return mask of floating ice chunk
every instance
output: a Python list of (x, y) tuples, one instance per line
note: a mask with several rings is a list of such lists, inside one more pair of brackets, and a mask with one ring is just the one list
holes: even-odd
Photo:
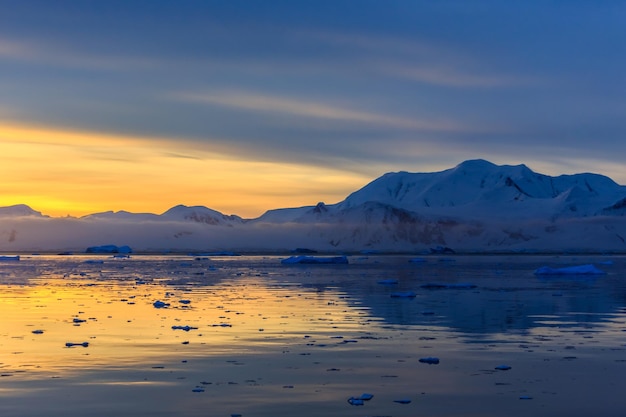
[(531, 400), (534, 398), (530, 396), (527, 396), (523, 395), (525, 396), (520, 396), (519, 399), (522, 400)]
[(87, 260), (82, 263), (86, 264), (102, 264), (105, 262), (102, 260)]
[(86, 253), (118, 253), (125, 254), (132, 253), (132, 249), (128, 246), (124, 245), (125, 246), (107, 245), (103, 245), (99, 246), (94, 246), (86, 248)]
[(411, 263), (425, 263), (426, 261), (426, 259), (425, 258), (417, 257), (416, 258), (412, 258), (408, 261)]
[(327, 257), (323, 257), (309, 256), (300, 255), (298, 256), (292, 256), (288, 258), (281, 260), (281, 264), (349, 264), (348, 260), (346, 256)]
[(168, 303), (163, 302), (159, 300), (158, 300), (154, 302), (153, 305), (156, 308), (165, 308), (171, 305)]
[(179, 303), (184, 304), (190, 304), (191, 302), (191, 300), (185, 299), (181, 300), (179, 300)]
[(41, 330), (37, 329), (39, 330), (33, 330), (32, 333), (35, 334), (43, 334), (44, 332), (45, 331)]
[(73, 321), (73, 323), (82, 323), (86, 322), (86, 320), (77, 318), (74, 318)]
[(360, 406), (364, 405), (364, 400), (360, 398), (352, 397), (351, 397), (347, 400), (350, 405), (356, 406)]
[(16, 256), (0, 256), (0, 261), (18, 261), (20, 260), (20, 256), (18, 255), (14, 255)]
[(440, 359), (436, 357), (426, 357), (424, 358), (420, 358), (419, 361), (421, 363), (425, 363), (430, 365), (434, 364), (438, 364), (440, 363)]
[(417, 294), (415, 292), (411, 291), (405, 291), (403, 292), (395, 292), (390, 294), (391, 297), (394, 298), (415, 298)]
[(402, 399), (394, 400), (394, 402), (401, 404), (408, 404), (412, 402), (410, 401), (412, 400), (404, 398), (406, 399)]
[(187, 332), (194, 329), (197, 329), (197, 327), (194, 327), (186, 325), (187, 326), (172, 326), (172, 329), (175, 330), (180, 330), (187, 331)]
[(198, 393), (205, 392), (204, 388), (201, 386), (196, 386), (193, 390), (192, 388), (192, 392), (196, 392)]
[(89, 344), (88, 342), (76, 343), (70, 342), (66, 342), (65, 345), (67, 347), (81, 346), (86, 348), (87, 346), (88, 348)]
[(398, 284), (398, 280), (396, 279), (385, 279), (383, 280), (379, 280), (377, 284), (388, 285)]
[(428, 289), (470, 289), (477, 288), (477, 285), (469, 283), (454, 283), (450, 284), (436, 283), (429, 283), (421, 285), (421, 288)]
[(500, 365), (495, 367), (496, 370), (500, 370), (504, 371), (512, 369), (512, 367), (508, 365)]
[(362, 400), (367, 401), (371, 400), (374, 396), (373, 394), (367, 393), (363, 393), (359, 398)]
[(541, 267), (535, 270), (534, 273), (536, 275), (599, 275), (607, 273), (596, 267), (592, 264), (587, 264), (583, 265), (557, 268), (553, 268), (546, 266)]

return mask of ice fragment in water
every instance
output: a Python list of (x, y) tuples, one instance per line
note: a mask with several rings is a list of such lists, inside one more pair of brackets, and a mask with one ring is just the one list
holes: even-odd
[(371, 400), (374, 396), (373, 394), (367, 393), (363, 393), (359, 398), (362, 400), (367, 401)]
[(348, 403), (355, 406), (360, 406), (364, 405), (364, 400), (360, 398), (352, 397), (351, 396), (348, 400)]
[(87, 342), (78, 343), (66, 342), (65, 346), (68, 347), (80, 346), (85, 347), (85, 348), (89, 346), (89, 343)]
[(32, 333), (35, 334), (42, 334), (45, 332), (42, 330), (33, 330)]
[(377, 284), (388, 285), (398, 284), (398, 280), (396, 279), (385, 279), (383, 280), (379, 280)]
[(187, 326), (172, 326), (172, 329), (175, 330), (180, 330), (187, 331), (187, 332), (193, 329), (197, 329), (197, 327), (194, 327), (186, 325)]
[(416, 293), (412, 291), (407, 291), (403, 292), (395, 292), (390, 295), (393, 298), (412, 298), (416, 297)]
[(292, 256), (288, 258), (281, 260), (281, 264), (349, 264), (348, 260), (346, 256), (328, 257), (302, 256)]
[(156, 308), (164, 308), (169, 306), (171, 304), (163, 302), (159, 300), (158, 300), (154, 302), (153, 305)]
[(411, 400), (409, 399), (397, 399), (399, 400), (394, 400), (394, 402), (401, 404), (407, 404), (411, 403)]
[(534, 273), (536, 275), (599, 275), (606, 274), (605, 272), (596, 267), (592, 264), (588, 264), (584, 265), (572, 266), (569, 267), (553, 268), (546, 266), (541, 267), (535, 270)]
[(426, 363), (430, 365), (435, 364), (439, 364), (440, 360), (439, 358), (435, 357), (426, 357), (424, 358), (420, 358), (419, 361), (421, 363)]
[(510, 370), (511, 368), (511, 366), (505, 365), (500, 365), (495, 367), (496, 370), (501, 370), (505, 371), (506, 370)]

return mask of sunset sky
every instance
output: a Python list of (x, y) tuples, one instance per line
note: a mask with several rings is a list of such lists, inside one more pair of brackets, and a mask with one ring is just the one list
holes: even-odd
[(107, 210), (160, 213), (177, 204), (202, 205), (229, 214), (255, 218), (268, 209), (335, 202), (388, 171), (432, 172), (450, 168), (467, 159), (482, 158), (498, 164), (525, 164), (537, 172), (553, 175), (595, 171), (626, 185), (626, 2), (610, 1), (386, 1), (274, 1), (166, 1), (152, 0), (62, 1), (0, 1), (0, 206), (24, 203), (50, 216), (80, 215)]

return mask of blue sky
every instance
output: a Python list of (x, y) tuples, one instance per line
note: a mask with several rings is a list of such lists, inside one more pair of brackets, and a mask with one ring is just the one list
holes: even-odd
[[(299, 167), (294, 182), (280, 186), (297, 188), (302, 179), (332, 172), (330, 179), (296, 196), (303, 206), (324, 199), (339, 201), (348, 192), (387, 171), (434, 171), (449, 168), (466, 159), (483, 158), (499, 164), (525, 163), (534, 170), (551, 175), (591, 171), (605, 174), (626, 184), (623, 156), (626, 152), (626, 2), (556, 1), (148, 1), (125, 1), (0, 1), (0, 122), (14, 126), (64, 132), (83, 132), (86, 147), (89, 133), (119, 138), (117, 159), (133, 160), (133, 153), (124, 154), (124, 138), (132, 138), (170, 158), (194, 160), (228, 160), (239, 163), (238, 181), (255, 182), (257, 191), (276, 189), (272, 179), (256, 172), (253, 164), (276, 164), (270, 175), (280, 175), (280, 166)], [(239, 206), (223, 202), (230, 197), (222, 193), (219, 201), (196, 199), (204, 205), (236, 211)], [(242, 211), (260, 215), (268, 203), (250, 204)], [(97, 157), (98, 148), (83, 151), (84, 164)], [(5, 175), (22, 178), (25, 173), (15, 169)], [(163, 209), (182, 201), (163, 201)], [(206, 165), (206, 183), (214, 181)], [(62, 166), (51, 167), (62, 177)]]

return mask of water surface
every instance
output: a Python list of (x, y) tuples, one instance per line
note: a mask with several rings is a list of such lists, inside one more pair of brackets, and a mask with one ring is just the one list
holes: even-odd
[[(232, 416), (417, 416), (621, 416), (626, 406), (626, 268), (625, 257), (483, 256), (424, 257), (422, 262), (409, 262), (409, 256), (351, 256), (349, 265), (281, 265), (279, 256), (195, 258), (190, 256), (134, 256), (129, 259), (115, 259), (105, 256), (25, 256), (18, 262), (0, 262), (0, 416)], [(540, 266), (569, 266), (593, 262), (608, 274), (597, 276), (537, 277), (532, 272)], [(375, 396), (361, 406), (350, 405), (347, 400), (367, 392)], [(419, 362), (426, 356), (439, 358), (439, 365)], [(415, 297), (391, 297), (411, 292)], [(511, 366), (509, 370), (496, 370), (499, 365)], [(156, 309), (158, 300), (168, 305)], [(411, 400), (404, 405), (395, 400)]]

